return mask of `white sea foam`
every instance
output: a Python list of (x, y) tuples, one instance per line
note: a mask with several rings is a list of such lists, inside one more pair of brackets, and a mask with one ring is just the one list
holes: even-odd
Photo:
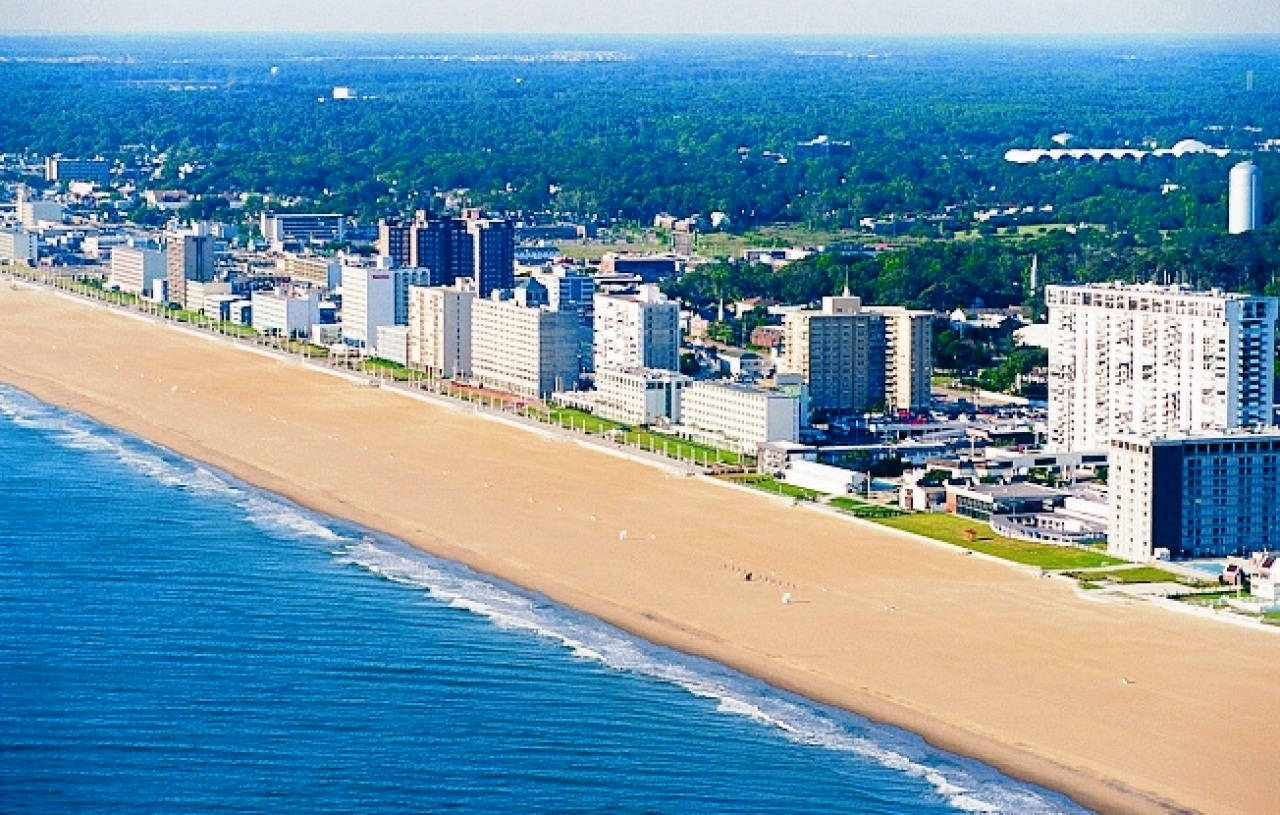
[(122, 465), (165, 484), (228, 500), (241, 509), (249, 521), (269, 532), (293, 539), (326, 542), (335, 557), (393, 581), (423, 589), (440, 602), (482, 616), (500, 628), (526, 632), (558, 642), (578, 658), (676, 685), (698, 697), (715, 700), (718, 712), (741, 716), (778, 731), (791, 741), (870, 759), (887, 768), (927, 781), (936, 793), (959, 811), (1039, 814), (1080, 811), (980, 765), (934, 750), (909, 734), (813, 704), (711, 662), (690, 657), (638, 639), (586, 615), (573, 612), (389, 539), (376, 540), (357, 531), (339, 532), (325, 518), (151, 444), (97, 424), (81, 416), (44, 404), (14, 389), (0, 385), (0, 414), (21, 426), (38, 429), (66, 447), (114, 456)]
[(885, 767), (926, 781), (949, 805), (961, 811), (1031, 814), (1079, 811), (978, 764), (937, 752), (912, 735), (818, 706), (720, 666), (644, 642), (599, 621), (550, 604), (393, 541), (361, 540), (341, 550), (340, 558), (390, 580), (424, 589), (435, 599), (482, 616), (503, 629), (524, 631), (559, 642), (577, 657), (679, 686), (693, 695), (715, 700), (717, 711), (746, 718), (776, 730), (791, 741), (866, 758)]

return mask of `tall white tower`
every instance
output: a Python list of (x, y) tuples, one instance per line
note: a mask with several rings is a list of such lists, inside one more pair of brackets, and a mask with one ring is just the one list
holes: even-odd
[(1262, 224), (1262, 205), (1261, 170), (1250, 161), (1238, 163), (1229, 173), (1229, 219), (1228, 230), (1230, 234), (1238, 234), (1258, 229)]

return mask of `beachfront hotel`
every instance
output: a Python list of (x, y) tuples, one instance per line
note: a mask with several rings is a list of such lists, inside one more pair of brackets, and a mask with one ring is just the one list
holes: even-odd
[(407, 350), (407, 364), (444, 378), (470, 377), (472, 365), (472, 306), (476, 295), (465, 279), (450, 287), (410, 287)]
[(489, 298), (476, 297), (471, 303), (471, 375), (481, 384), (511, 393), (534, 398), (546, 398), (555, 391), (575, 389), (579, 377), (577, 316), (571, 312), (554, 311), (543, 305), (529, 304), (529, 288), (496, 292)]
[(594, 296), (594, 364), (597, 371), (607, 368), (627, 369), (646, 368), (678, 370), (680, 336), (678, 304), (666, 298), (654, 284), (644, 284), (636, 295), (610, 295), (598, 294)]
[(166, 237), (167, 300), (181, 308), (187, 308), (187, 285), (189, 281), (206, 282), (213, 280), (215, 273), (214, 241), (205, 224), (200, 224), (187, 230), (169, 233)]
[(1106, 450), (1111, 438), (1120, 433), (1149, 434), (1208, 431), (1270, 423), (1272, 410), (1277, 299), (1217, 291), (1192, 291), (1182, 286), (1108, 284), (1045, 287), (1050, 329), (1048, 443), (1056, 450)]
[(780, 362), (780, 372), (801, 374), (809, 386), (810, 409), (837, 412), (865, 411), (881, 406), (885, 399), (886, 366), (885, 315), (862, 309), (860, 299), (845, 292), (841, 297), (824, 297), (820, 309), (806, 309), (786, 314), (784, 325), (785, 353)]
[(112, 250), (109, 265), (108, 287), (113, 287), (127, 293), (151, 297), (154, 283), (164, 280), (167, 275), (167, 263), (165, 251), (131, 246), (117, 246)]
[(724, 446), (743, 453), (754, 454), (761, 443), (798, 440), (801, 421), (800, 401), (795, 395), (778, 390), (720, 381), (694, 381), (683, 388), (681, 400), (681, 426), (683, 434), (717, 446)]
[(1111, 439), (1109, 484), (1112, 496), (1108, 552), (1128, 560), (1146, 561), (1158, 556), (1172, 558), (1219, 557), (1280, 548), (1280, 430), (1270, 428), (1263, 430), (1151, 436), (1120, 434)]
[(595, 377), (596, 391), (592, 394), (591, 409), (595, 414), (607, 419), (633, 425), (650, 425), (668, 422), (675, 424), (681, 423), (683, 392), (693, 381), (690, 377), (673, 370), (640, 368), (627, 370), (609, 368), (598, 371)]
[(404, 325), (408, 323), (409, 293), (411, 286), (433, 286), (438, 278), (432, 270), (417, 268), (389, 268), (383, 265), (373, 266), (344, 265), (341, 270), (342, 284), (342, 329), (344, 342), (362, 347), (375, 345), (378, 325)]

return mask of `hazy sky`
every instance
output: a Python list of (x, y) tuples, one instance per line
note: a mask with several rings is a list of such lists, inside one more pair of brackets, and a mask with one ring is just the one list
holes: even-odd
[(846, 0), (0, 0), (0, 31), (91, 32), (213, 31), (515, 33), (1017, 34), (1280, 33), (1280, 0)]

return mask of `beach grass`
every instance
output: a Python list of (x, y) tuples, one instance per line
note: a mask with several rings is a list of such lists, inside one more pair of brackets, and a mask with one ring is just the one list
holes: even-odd
[(1190, 586), (1190, 581), (1182, 576), (1156, 567), (1146, 566), (1136, 566), (1131, 568), (1124, 568), (1101, 571), (1079, 572), (1070, 572), (1066, 575), (1081, 580), (1088, 580), (1092, 582), (1107, 581), (1121, 583), (1161, 583), (1165, 582), (1186, 584)]
[(900, 510), (886, 506), (880, 505), (845, 497), (838, 497), (828, 500), (829, 505), (860, 518), (885, 518), (896, 517), (904, 513)]
[[(1088, 549), (1022, 541), (995, 534), (987, 524), (967, 518), (937, 513), (909, 513), (894, 517), (874, 518), (875, 522), (897, 529), (937, 540), (960, 547), (1014, 562), (1050, 570), (1089, 568), (1122, 564), (1122, 560)], [(966, 530), (972, 530), (976, 533), (972, 540), (967, 537)]]

